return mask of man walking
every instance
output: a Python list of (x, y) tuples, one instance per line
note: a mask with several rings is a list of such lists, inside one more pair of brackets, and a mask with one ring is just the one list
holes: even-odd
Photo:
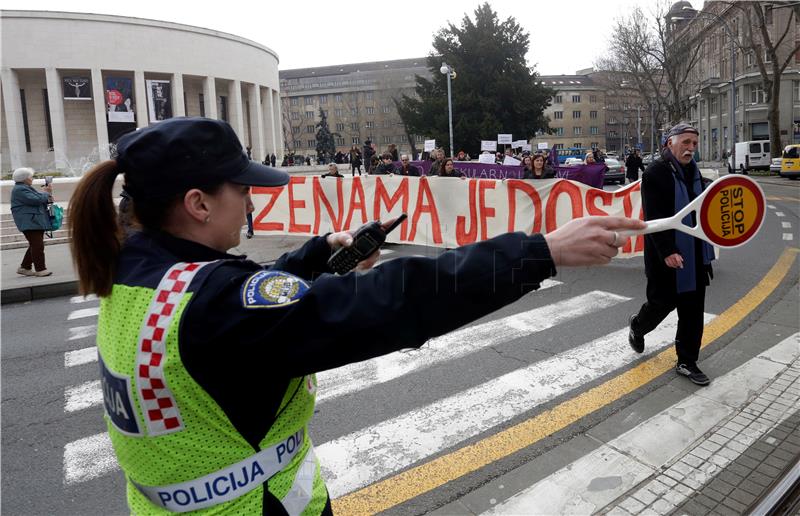
[(626, 176), (631, 184), (639, 179), (639, 170), (644, 171), (643, 161), (639, 153), (639, 149), (634, 149), (632, 153), (628, 157), (625, 162), (626, 172)]
[[(711, 381), (696, 365), (702, 338), (705, 289), (712, 275), (711, 261), (714, 257), (713, 248), (701, 240), (679, 231), (670, 230), (645, 235), (644, 263), (647, 278), (646, 301), (638, 313), (630, 317), (629, 344), (635, 352), (642, 353), (644, 349), (644, 336), (657, 327), (672, 310), (677, 308), (678, 322), (675, 343), (678, 360), (676, 372), (698, 385), (707, 385)], [(704, 188), (700, 173), (693, 156), (698, 144), (698, 131), (688, 124), (682, 123), (673, 127), (667, 135), (667, 142), (660, 159), (655, 160), (645, 171), (642, 178), (642, 200), (646, 220), (658, 219), (672, 216), (698, 196)], [(682, 222), (692, 227), (696, 224), (695, 215), (690, 213)]]

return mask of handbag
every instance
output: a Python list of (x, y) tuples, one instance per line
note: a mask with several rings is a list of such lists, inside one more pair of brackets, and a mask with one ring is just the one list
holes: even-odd
[(60, 229), (62, 225), (63, 221), (63, 208), (55, 203), (48, 204), (48, 211), (50, 222), (50, 232), (55, 231)]

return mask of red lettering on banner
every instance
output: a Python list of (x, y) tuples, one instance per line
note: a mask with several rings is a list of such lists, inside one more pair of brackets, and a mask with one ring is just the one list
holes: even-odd
[(534, 207), (534, 215), (532, 232), (537, 233), (541, 231), (542, 207), (542, 202), (537, 190), (531, 185), (523, 181), (514, 179), (509, 179), (506, 183), (508, 195), (509, 216), (508, 223), (508, 232), (512, 232), (516, 231), (516, 225), (515, 221), (516, 211), (516, 191), (520, 190), (529, 197)]
[[(408, 237), (409, 241), (413, 241), (416, 235), (417, 226), (422, 213), (429, 213), (431, 218), (431, 225), (432, 235), (434, 243), (439, 244), (443, 242), (442, 238), (440, 221), (434, 198), (431, 191), (426, 177), (421, 177), (419, 183), (418, 194), (414, 213), (412, 219), (411, 231)], [(427, 198), (427, 204), (423, 201)]]
[(599, 197), (602, 201), (603, 206), (611, 206), (613, 202), (614, 193), (592, 188), (594, 189), (587, 189), (585, 202), (588, 215), (593, 216), (608, 216), (609, 214), (596, 206), (596, 201)]
[(495, 209), (491, 207), (487, 207), (486, 204), (485, 192), (489, 189), (495, 189), (496, 181), (492, 180), (483, 180), (479, 182), (479, 203), (481, 226), (481, 239), (482, 241), (487, 239), (487, 229), (488, 225), (487, 218), (495, 218)]
[(476, 207), (476, 194), (477, 180), (470, 178), (469, 183), (468, 199), (467, 202), (469, 211), (470, 223), (470, 230), (468, 233), (465, 229), (466, 224), (464, 216), (459, 215), (456, 219), (456, 241), (458, 246), (476, 242), (478, 229)]
[[(358, 177), (353, 177), (351, 184), (351, 189), (349, 203), (349, 210), (343, 229), (348, 230), (351, 226), (354, 211), (358, 208), (360, 209), (362, 217), (361, 225), (368, 221), (368, 216), (366, 208), (365, 196), (360, 176)], [(360, 199), (356, 203), (356, 196)]]
[(265, 206), (254, 219), (253, 224), (255, 230), (274, 231), (284, 231), (284, 224), (280, 222), (263, 222), (264, 220), (271, 210), (284, 188), (283, 185), (279, 187), (255, 187), (251, 188), (252, 195), (269, 195), (270, 199)]
[(304, 184), (306, 179), (304, 176), (295, 176), (290, 178), (288, 185), (289, 199), (289, 233), (309, 233), (311, 230), (311, 224), (296, 224), (295, 209), (305, 208), (306, 204), (304, 200), (294, 200), (294, 184)]
[(331, 221), (334, 233), (341, 231), (341, 225), (343, 214), (343, 204), (342, 180), (334, 179), (336, 184), (336, 193), (338, 213), (334, 214), (333, 209), (321, 185), (320, 178), (315, 176), (312, 180), (313, 188), (314, 216), (314, 221), (313, 234), (318, 235), (319, 231), (321, 218), (320, 201), (325, 205)]
[[(633, 202), (631, 197), (634, 192), (640, 192), (641, 182), (628, 189), (620, 190), (614, 193), (614, 198), (623, 198), (623, 203), (624, 217), (633, 218)], [(631, 253), (634, 246), (633, 252), (642, 252), (644, 249), (644, 235), (639, 235), (635, 237), (635, 245), (632, 245), (631, 239), (629, 237), (622, 249), (623, 253)], [(643, 204), (641, 209), (640, 207), (639, 219), (644, 221)]]
[(563, 193), (568, 195), (570, 199), (572, 207), (572, 214), (571, 218), (574, 219), (583, 217), (583, 205), (580, 187), (566, 180), (555, 182), (548, 197), (545, 210), (546, 222), (546, 234), (557, 229), (557, 204), (559, 196)]
[[(409, 201), (409, 181), (407, 177), (402, 179), (399, 186), (393, 195), (390, 198), (382, 179), (376, 176), (374, 203), (373, 212), (374, 213), (373, 220), (380, 220), (380, 216), (381, 212), (380, 207), (382, 200), (386, 208), (389, 213), (402, 197), (402, 212), (407, 214)], [(408, 218), (400, 225), (400, 240), (406, 240), (408, 225)]]

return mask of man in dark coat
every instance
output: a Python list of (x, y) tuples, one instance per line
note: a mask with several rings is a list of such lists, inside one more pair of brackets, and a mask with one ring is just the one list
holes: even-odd
[(626, 176), (630, 183), (637, 181), (639, 178), (639, 170), (644, 171), (643, 161), (639, 153), (639, 149), (635, 149), (628, 157), (625, 162), (626, 172)]
[[(711, 261), (714, 257), (713, 247), (701, 240), (679, 231), (670, 230), (645, 235), (644, 263), (647, 278), (646, 301), (638, 313), (630, 317), (629, 344), (635, 352), (642, 353), (644, 349), (644, 336), (658, 326), (673, 309), (678, 308), (678, 323), (675, 344), (678, 360), (676, 371), (698, 385), (706, 385), (711, 381), (696, 365), (702, 338), (705, 290), (712, 276)], [(701, 176), (693, 157), (698, 144), (698, 130), (682, 122), (668, 132), (667, 146), (663, 151), (661, 157), (648, 166), (642, 177), (642, 200), (646, 220), (658, 219), (672, 216), (698, 196), (704, 188)], [(692, 214), (683, 219), (684, 225), (693, 226), (697, 223)]]
[(371, 140), (367, 139), (364, 143), (362, 151), (362, 158), (364, 163), (367, 170), (365, 171), (369, 174), (372, 173), (372, 158), (376, 153), (375, 149), (373, 148)]
[(419, 168), (415, 166), (410, 164), (409, 156), (404, 154), (400, 156), (401, 166), (395, 168), (394, 173), (398, 175), (409, 176), (420, 176)]

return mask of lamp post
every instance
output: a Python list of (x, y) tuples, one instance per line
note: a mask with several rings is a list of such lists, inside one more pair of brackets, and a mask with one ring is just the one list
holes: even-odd
[[(723, 29), (727, 34), (731, 43), (731, 77), (730, 100), (730, 119), (732, 128), (731, 133), (732, 141), (730, 159), (735, 167), (735, 146), (737, 133), (736, 118), (736, 84), (735, 80), (736, 74), (736, 52), (735, 39), (733, 33), (725, 20), (717, 14), (704, 11), (698, 11), (688, 6), (684, 6), (681, 10), (687, 13), (693, 13), (696, 15), (709, 16), (720, 22)], [(673, 17), (673, 19), (688, 19), (680, 17)]]
[(449, 131), (450, 141), (450, 151), (449, 156), (454, 156), (453, 126), (452, 107), (451, 79), (454, 79), (456, 74), (454, 70), (450, 66), (443, 62), (440, 71), (442, 74), (446, 75), (447, 79), (448, 109)]

